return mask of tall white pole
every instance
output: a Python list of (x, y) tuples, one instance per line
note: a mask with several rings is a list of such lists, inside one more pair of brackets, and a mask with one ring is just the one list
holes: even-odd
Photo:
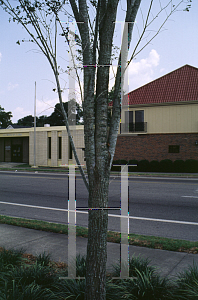
[(35, 82), (35, 93), (34, 108), (34, 168), (36, 165), (36, 80)]

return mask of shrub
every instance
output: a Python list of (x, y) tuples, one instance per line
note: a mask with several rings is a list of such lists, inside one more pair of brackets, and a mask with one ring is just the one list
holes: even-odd
[(55, 283), (54, 288), (55, 294), (59, 297), (56, 299), (61, 299), (80, 300), (84, 300), (85, 288), (86, 284), (85, 280), (78, 280), (72, 279), (69, 279), (65, 280), (60, 280)]
[(113, 161), (111, 169), (111, 171), (118, 171), (119, 173), (120, 169), (120, 166), (113, 166), (119, 163), (117, 163), (117, 160), (116, 160), (114, 161)]
[[(144, 272), (148, 270), (153, 270), (155, 269), (151, 266), (149, 266), (150, 261), (147, 259), (143, 258), (140, 256), (137, 257), (133, 256), (130, 258), (129, 259), (129, 276), (132, 277), (136, 276), (137, 274), (137, 270), (141, 271), (139, 272)], [(120, 264), (116, 264), (112, 266), (113, 270), (113, 277), (119, 277), (120, 275)]]
[(34, 283), (34, 282), (28, 285), (21, 288), (20, 283), (16, 284), (16, 283), (13, 279), (12, 283), (8, 289), (7, 282), (3, 288), (1, 288), (0, 295), (0, 299), (21, 300), (45, 300), (43, 299), (49, 300), (49, 299), (53, 300), (58, 299), (53, 293), (53, 292), (48, 289), (42, 287), (37, 284)]
[[(129, 274), (130, 278), (125, 280), (114, 280), (118, 285), (122, 286), (123, 291), (126, 296), (126, 299), (132, 299), (139, 300), (137, 299), (154, 300), (167, 299), (170, 294), (170, 290), (169, 286), (170, 286), (169, 280), (165, 279), (161, 279), (159, 275), (156, 273), (155, 268), (149, 265), (150, 261), (147, 259), (141, 258), (140, 256), (136, 257), (132, 256), (132, 257), (129, 261)], [(120, 265), (113, 266), (113, 270), (114, 268), (113, 276), (119, 277), (120, 273)]]
[(79, 254), (78, 256), (77, 254), (76, 261), (76, 276), (79, 277), (77, 276), (81, 277), (85, 277), (86, 275), (86, 256), (82, 256)]
[[(113, 161), (113, 165), (115, 164), (116, 165), (126, 165), (128, 163), (127, 160), (122, 160), (121, 159)], [(111, 171), (119, 171), (117, 172), (121, 171), (121, 167), (120, 166), (112, 166)]]
[(29, 266), (23, 266), (16, 268), (15, 268), (11, 271), (9, 273), (7, 278), (11, 285), (12, 281), (14, 281), (23, 289), (24, 287), (33, 283), (40, 285), (47, 288), (57, 280), (57, 275), (53, 272), (52, 268), (44, 266), (41, 265), (36, 263), (36, 264)]
[(172, 172), (173, 168), (173, 162), (171, 160), (167, 159), (160, 161), (160, 172)]
[(131, 165), (137, 165), (137, 166), (132, 167), (132, 166), (128, 168), (129, 170), (129, 172), (137, 172), (138, 169), (138, 161), (136, 160), (129, 160), (128, 164)]
[(149, 161), (147, 160), (141, 160), (140, 162), (139, 160), (138, 167), (138, 172), (148, 172), (149, 170), (150, 164), (149, 166)]
[(136, 277), (123, 281), (122, 282), (122, 288), (126, 290), (130, 295), (131, 297), (127, 299), (142, 300), (164, 300), (171, 299), (171, 290), (169, 280), (164, 278), (163, 279), (157, 274), (152, 270), (147, 269), (145, 272), (141, 272), (138, 270), (136, 271), (137, 275)]
[(45, 253), (45, 250), (43, 253), (38, 255), (37, 257), (36, 255), (36, 263), (43, 266), (48, 266), (50, 262), (51, 256), (48, 252), (48, 254)]
[(22, 260), (22, 255), (24, 252), (24, 250), (20, 249), (21, 250), (17, 250), (11, 249), (7, 250), (4, 248), (0, 248), (0, 268), (1, 270), (9, 268), (15, 266), (19, 266), (21, 264)]
[(179, 299), (189, 300), (193, 300), (198, 299), (198, 266), (194, 265), (189, 267), (186, 271), (180, 273), (176, 282), (177, 285), (174, 291), (174, 299), (181, 300)]
[(180, 173), (185, 172), (185, 164), (183, 160), (175, 160), (173, 163), (173, 172), (179, 172)]
[(122, 165), (126, 165), (128, 162), (129, 161), (122, 159), (118, 159), (120, 160), (116, 160), (116, 164)]
[(160, 163), (158, 161), (154, 160), (150, 162), (150, 171), (153, 172), (159, 172), (160, 168)]
[(198, 162), (197, 160), (189, 159), (190, 160), (186, 160), (185, 163), (185, 172), (190, 173), (198, 173)]

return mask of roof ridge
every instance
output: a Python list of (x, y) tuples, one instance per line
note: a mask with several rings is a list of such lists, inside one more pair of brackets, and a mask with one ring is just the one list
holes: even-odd
[[(170, 72), (142, 86), (124, 95), (123, 101), (123, 105), (128, 103), (128, 101), (130, 106), (131, 105), (163, 103), (187, 101), (193, 101), (198, 100), (198, 68), (187, 64)], [(112, 100), (109, 104), (109, 106), (112, 106)]]
[[(186, 67), (194, 68), (194, 69), (198, 70), (198, 68), (195, 67), (188, 64), (186, 64), (178, 68), (163, 75), (155, 79), (154, 79), (151, 81), (135, 89), (128, 93), (129, 94), (139, 89), (143, 88), (143, 87), (148, 85), (154, 82), (155, 81), (156, 81), (164, 77), (169, 75), (174, 72), (178, 71), (178, 70), (183, 68)], [(127, 95), (126, 93), (125, 95)]]

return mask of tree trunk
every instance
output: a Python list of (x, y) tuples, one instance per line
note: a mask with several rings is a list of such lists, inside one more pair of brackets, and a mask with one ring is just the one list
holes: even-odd
[(89, 211), (88, 232), (87, 259), (86, 282), (86, 291), (85, 300), (106, 300), (106, 272), (107, 250), (107, 240), (108, 218), (108, 210), (102, 209), (108, 207), (108, 196), (109, 178), (109, 174), (107, 171), (105, 178), (101, 176), (95, 167), (94, 173), (94, 177), (89, 186), (89, 208), (97, 208)]

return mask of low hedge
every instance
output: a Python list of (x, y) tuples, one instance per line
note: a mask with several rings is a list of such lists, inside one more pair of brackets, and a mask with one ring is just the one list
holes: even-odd
[(113, 161), (112, 171), (120, 171), (120, 166), (113, 166), (116, 165), (127, 165), (125, 164), (131, 165), (135, 165), (133, 166), (129, 166), (129, 172), (154, 172), (173, 173), (198, 173), (198, 160), (189, 159), (185, 161), (181, 160), (177, 160), (173, 161), (166, 159), (160, 161), (154, 160), (149, 162), (148, 160), (139, 160), (141, 161), (133, 160), (129, 160), (129, 161), (119, 159), (121, 160), (117, 160)]

